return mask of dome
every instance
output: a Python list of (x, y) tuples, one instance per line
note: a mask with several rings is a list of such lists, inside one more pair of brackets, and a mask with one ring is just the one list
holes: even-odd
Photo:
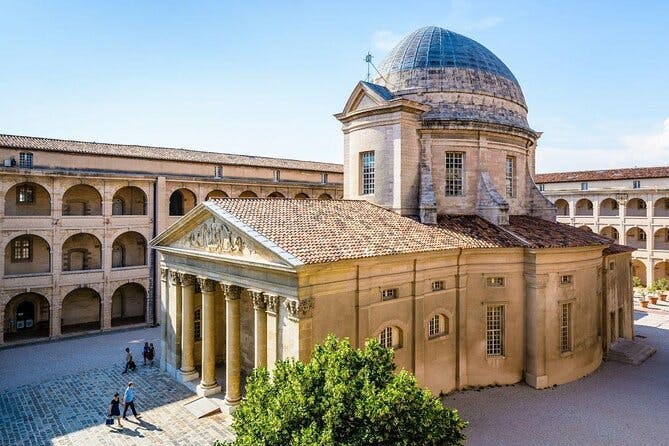
[(380, 77), (375, 82), (388, 88), (393, 94), (432, 105), (433, 109), (424, 115), (425, 120), (447, 120), (476, 121), (507, 125), (529, 129), (526, 117), (527, 107), (520, 85), (511, 71), (499, 58), (481, 44), (467, 37), (439, 27), (429, 26), (417, 30), (404, 37), (390, 52), (379, 66)]

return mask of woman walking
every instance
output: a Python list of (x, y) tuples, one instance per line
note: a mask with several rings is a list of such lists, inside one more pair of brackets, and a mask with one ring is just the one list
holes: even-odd
[(122, 426), (120, 419), (120, 401), (119, 392), (115, 393), (112, 400), (111, 401), (108, 412), (109, 412), (109, 417), (114, 417), (117, 419), (118, 425), (119, 427), (123, 427)]

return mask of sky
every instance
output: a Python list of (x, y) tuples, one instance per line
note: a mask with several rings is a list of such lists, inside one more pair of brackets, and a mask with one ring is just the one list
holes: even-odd
[(341, 111), (355, 84), (366, 76), (365, 54), (370, 51), (377, 67), (390, 49), (406, 34), (425, 25), (437, 25), (473, 38), (491, 50), (513, 71), (525, 94), (531, 127), (543, 133), (537, 149), (537, 172), (669, 165), (669, 1), (646, 0), (641, 7), (634, 1), (401, 1), (178, 1), (162, 0), (70, 1), (0, 0), (0, 133), (92, 141), (192, 148), (224, 152), (332, 162), (343, 162), (341, 125), (332, 115)]

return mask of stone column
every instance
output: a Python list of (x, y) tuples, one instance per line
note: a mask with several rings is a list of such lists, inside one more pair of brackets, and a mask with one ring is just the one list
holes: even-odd
[(181, 345), (182, 329), (181, 325), (182, 307), (182, 298), (181, 273), (174, 271), (170, 271), (170, 298), (168, 312), (169, 324), (170, 355), (168, 358), (169, 363), (174, 369), (175, 376), (180, 367), (181, 355)]
[(241, 288), (230, 284), (222, 283), (221, 285), (225, 295), (226, 305), (226, 381), (225, 400), (229, 414), (233, 411), (239, 403), (241, 399), (241, 356), (240, 333), (240, 306)]
[(201, 314), (202, 334), (202, 374), (201, 381), (196, 390), (198, 395), (203, 396), (208, 396), (221, 392), (221, 387), (217, 384), (215, 374), (215, 282), (209, 278), (197, 277), (202, 291), (202, 310)]
[(182, 315), (181, 319), (182, 325), (181, 334), (182, 338), (181, 345), (181, 365), (178, 377), (183, 382), (192, 380), (198, 377), (199, 375), (194, 366), (194, 334), (195, 282), (195, 276), (188, 274), (182, 273), (180, 279), (181, 279), (182, 299)]
[(50, 323), (51, 327), (50, 334), (51, 339), (61, 337), (61, 328), (62, 306), (62, 301), (54, 302), (55, 303), (51, 306)]
[(255, 290), (248, 290), (253, 300), (254, 312), (254, 366), (255, 368), (267, 366), (267, 315), (266, 310), (265, 297), (262, 292)]
[(169, 299), (169, 286), (168, 281), (169, 273), (169, 269), (162, 267), (160, 268), (161, 282), (161, 312), (160, 316), (161, 332), (161, 349), (160, 368), (165, 371), (167, 352), (167, 330), (168, 326), (167, 317), (167, 307)]
[(279, 318), (279, 308), (280, 298), (278, 295), (270, 294), (265, 294), (266, 313), (267, 313), (266, 319), (267, 325), (266, 335), (267, 343), (267, 367), (270, 372), (274, 369), (275, 362), (279, 359), (279, 353), (278, 336), (279, 332), (278, 328)]

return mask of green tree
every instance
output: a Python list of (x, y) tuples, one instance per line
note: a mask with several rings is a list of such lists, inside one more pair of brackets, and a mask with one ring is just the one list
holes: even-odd
[(237, 439), (228, 445), (243, 446), (264, 446), (405, 445), (464, 445), (465, 437), (462, 431), (468, 424), (459, 417), (456, 410), (447, 408), (427, 390), (418, 387), (415, 377), (406, 371), (394, 373), (393, 350), (382, 348), (377, 340), (368, 340), (363, 350), (354, 349), (348, 341), (329, 336), (324, 343), (315, 347), (311, 360), (307, 364), (294, 360), (278, 362), (271, 376), (265, 368), (256, 369), (247, 381), (245, 399), (233, 415), (233, 426)]

